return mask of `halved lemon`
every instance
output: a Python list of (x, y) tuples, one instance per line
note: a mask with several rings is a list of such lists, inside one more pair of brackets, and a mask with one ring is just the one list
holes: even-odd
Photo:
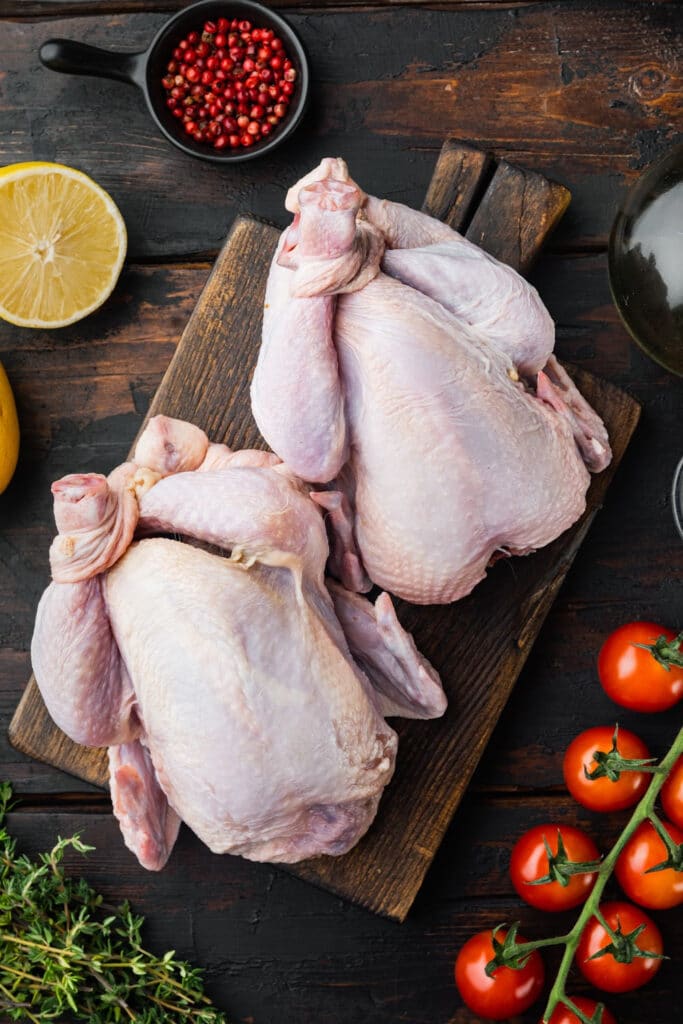
[(0, 169), (0, 317), (16, 325), (38, 328), (58, 328), (74, 323), (98, 308), (110, 295), (119, 276), (126, 253), (127, 239), (123, 218), (109, 194), (82, 172), (55, 163), (33, 162), (11, 165)]

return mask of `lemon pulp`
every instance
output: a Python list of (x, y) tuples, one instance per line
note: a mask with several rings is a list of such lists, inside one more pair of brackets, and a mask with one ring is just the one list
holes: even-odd
[(57, 164), (37, 162), (13, 165), (0, 169), (0, 316), (15, 325), (43, 328), (62, 327), (79, 320), (100, 306), (113, 290), (121, 270), (126, 252), (126, 231), (122, 216), (109, 194), (82, 172)]

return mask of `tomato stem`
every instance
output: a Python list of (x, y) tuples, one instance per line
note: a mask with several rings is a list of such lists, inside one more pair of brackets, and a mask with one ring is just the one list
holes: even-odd
[(646, 792), (634, 810), (629, 821), (598, 869), (596, 882), (573, 927), (565, 936), (525, 943), (521, 947), (526, 954), (545, 946), (563, 944), (565, 948), (561, 963), (548, 999), (543, 1018), (544, 1024), (548, 1022), (557, 1005), (561, 1003), (568, 1005), (584, 1024), (593, 1024), (571, 1005), (565, 993), (565, 984), (581, 936), (587, 924), (594, 915), (600, 919), (599, 903), (605, 887), (613, 872), (617, 859), (633, 834), (642, 822), (649, 819), (657, 829), (658, 818), (654, 810), (655, 802), (662, 786), (678, 758), (683, 752), (683, 728), (681, 728), (669, 751), (661, 761)]
[(593, 757), (596, 767), (590, 772), (584, 766), (584, 774), (587, 779), (592, 781), (606, 776), (611, 782), (617, 782), (622, 772), (636, 771), (657, 774), (661, 774), (661, 767), (655, 763), (656, 758), (638, 759), (623, 759), (618, 749), (618, 723), (615, 728), (612, 740), (612, 748), (608, 751), (602, 751), (598, 750), (593, 753)]
[(615, 934), (605, 919), (598, 905), (595, 909), (593, 916), (597, 919), (604, 929), (607, 934), (614, 940)]
[(571, 932), (563, 935), (521, 943), (515, 943), (503, 956), (498, 963), (490, 962), (496, 966), (506, 966), (513, 969), (523, 966), (531, 953), (539, 949), (552, 946), (564, 945), (569, 941)]
[(577, 1018), (583, 1024), (601, 1024), (604, 1008), (604, 1004), (600, 1003), (597, 1005), (593, 1017), (589, 1019), (577, 1005), (567, 996), (563, 996), (561, 1001)]
[(563, 887), (567, 887), (572, 876), (583, 874), (594, 874), (600, 866), (600, 860), (586, 862), (572, 861), (567, 855), (561, 831), (558, 827), (557, 832), (557, 852), (554, 854), (546, 837), (542, 837), (548, 861), (548, 870), (547, 874), (537, 879), (525, 881), (527, 885), (543, 885), (554, 881)]
[(646, 927), (644, 923), (640, 925), (631, 932), (625, 934), (622, 930), (621, 923), (617, 915), (617, 930), (613, 929), (608, 923), (598, 907), (593, 914), (611, 940), (609, 944), (602, 947), (591, 956), (590, 960), (599, 959), (610, 953), (617, 963), (630, 964), (634, 958), (659, 959), (667, 959), (663, 955), (656, 952), (645, 950), (639, 947), (636, 940)]
[(681, 649), (683, 642), (683, 631), (672, 640), (668, 641), (664, 635), (660, 635), (652, 645), (634, 642), (633, 646), (648, 650), (658, 664), (668, 671), (670, 671), (671, 666), (678, 667), (683, 667), (683, 650)]
[(677, 844), (669, 834), (663, 823), (654, 810), (649, 814), (649, 819), (665, 846), (667, 852), (667, 856), (664, 861), (647, 869), (646, 874), (660, 871), (671, 868), (679, 872), (683, 871), (683, 844)]

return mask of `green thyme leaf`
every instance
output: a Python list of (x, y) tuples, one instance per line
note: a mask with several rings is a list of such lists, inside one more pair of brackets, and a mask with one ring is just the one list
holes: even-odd
[(5, 827), (6, 812), (11, 808), (12, 789), (8, 783), (0, 783), (0, 1008), (4, 1019), (41, 1024), (68, 1020), (93, 1024), (181, 1024), (226, 1024), (226, 1018), (204, 994), (201, 971), (176, 958), (173, 950), (159, 957), (142, 947), (143, 918), (134, 914), (126, 901), (117, 908), (105, 907), (103, 899), (84, 879), (74, 879), (65, 874), (61, 865), (67, 849), (85, 855), (93, 850), (77, 836), (59, 838), (52, 849), (34, 860), (16, 853), (16, 843)]

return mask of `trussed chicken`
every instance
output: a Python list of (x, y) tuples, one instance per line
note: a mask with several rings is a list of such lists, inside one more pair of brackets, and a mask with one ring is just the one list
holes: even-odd
[(370, 580), (414, 603), (448, 603), (472, 591), (496, 554), (524, 554), (549, 543), (572, 524), (584, 510), (590, 472), (605, 468), (611, 456), (605, 427), (553, 356), (554, 326), (536, 291), (510, 268), (493, 259), (447, 226), (407, 207), (365, 196), (350, 178), (344, 161), (327, 159), (288, 193), (287, 206), (296, 216), (279, 241), (267, 285), (262, 344), (252, 386), (252, 408), (260, 430), (275, 452), (303, 479), (335, 487), (335, 497), (315, 496), (345, 527), (348, 544), (332, 565), (347, 586), (364, 590)]
[[(52, 581), (40, 602), (32, 646), (34, 672), (52, 718), (75, 742), (109, 747), (112, 802), (126, 842), (146, 868), (158, 869), (166, 862), (183, 819), (213, 851), (237, 853), (254, 860), (291, 862), (324, 853), (341, 854), (355, 844), (372, 822), (383, 790), (393, 774), (398, 738), (383, 716), (438, 717), (447, 704), (438, 676), (397, 621), (390, 599), (382, 593), (374, 605), (323, 578), (329, 548), (320, 510), (294, 475), (274, 455), (210, 444), (202, 431), (187, 423), (156, 416), (148, 425), (135, 448), (135, 461), (119, 467), (107, 478), (94, 474), (69, 476), (53, 485), (58, 532), (51, 549)], [(231, 552), (231, 558), (205, 549), (208, 544)], [(203, 548), (164, 535), (204, 542)], [(344, 560), (344, 537), (340, 533), (338, 556)]]

